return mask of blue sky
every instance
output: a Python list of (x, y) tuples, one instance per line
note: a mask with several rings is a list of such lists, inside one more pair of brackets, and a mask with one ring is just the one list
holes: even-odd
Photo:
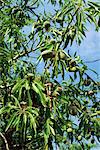
[[(78, 52), (81, 57), (81, 59), (82, 57), (84, 61), (90, 61), (98, 59), (100, 59), (100, 31), (98, 32), (97, 33), (92, 25), (89, 25), (88, 28), (88, 32), (86, 33), (86, 37), (78, 49)], [(93, 69), (95, 69), (100, 75), (100, 61), (96, 61), (98, 62), (93, 63), (95, 62), (91, 63), (87, 63), (87, 65)]]
[[(91, 61), (95, 60), (100, 59), (100, 35), (100, 31), (96, 32), (94, 26), (89, 24), (87, 26), (88, 31), (86, 33), (86, 39), (85, 37), (80, 46), (76, 45), (78, 44), (75, 44), (70, 48), (73, 54), (76, 50), (77, 52), (77, 54), (80, 55), (81, 58), (84, 62)], [(99, 61), (88, 63), (85, 64), (90, 68), (94, 70), (99, 74), (98, 78), (100, 82), (100, 60)], [(90, 73), (95, 80), (97, 77), (93, 72), (89, 71), (89, 75)]]

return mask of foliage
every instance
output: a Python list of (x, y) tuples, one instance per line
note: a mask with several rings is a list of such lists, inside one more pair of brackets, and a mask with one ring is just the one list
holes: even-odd
[[(0, 3), (0, 73), (0, 131), (7, 141), (10, 149), (18, 148), (19, 149), (33, 149), (44, 150), (54, 149), (54, 146), (63, 149), (76, 150), (89, 149), (96, 143), (95, 139), (100, 142), (100, 104), (98, 94), (100, 87), (99, 82), (93, 80), (91, 76), (87, 72), (88, 68), (77, 54), (77, 52), (72, 56), (68, 49), (69, 45), (71, 47), (75, 41), (79, 46), (82, 40), (86, 37), (87, 23), (94, 24), (96, 31), (99, 31), (100, 23), (100, 3), (96, 2), (81, 0), (61, 0), (57, 1), (53, 0), (44, 0), (46, 1), (38, 0), (31, 1), (25, 0), (1, 0)], [(0, 145), (2, 150), (5, 148), (5, 144), (1, 136)], [(53, 10), (50, 12), (45, 7), (50, 6)]]

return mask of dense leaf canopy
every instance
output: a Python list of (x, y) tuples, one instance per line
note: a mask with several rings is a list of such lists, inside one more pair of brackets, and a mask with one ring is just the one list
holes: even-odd
[(87, 72), (88, 68), (77, 54), (77, 50), (72, 56), (68, 48), (72, 46), (75, 41), (79, 46), (86, 36), (87, 24), (94, 24), (96, 31), (99, 31), (100, 23), (100, 2), (96, 2), (83, 0), (42, 0), (0, 0), (0, 149), (8, 149), (47, 150), (57, 149), (62, 150), (84, 150), (89, 149), (97, 143), (95, 142), (100, 142), (100, 101), (99, 95), (100, 85), (99, 81), (95, 81)]

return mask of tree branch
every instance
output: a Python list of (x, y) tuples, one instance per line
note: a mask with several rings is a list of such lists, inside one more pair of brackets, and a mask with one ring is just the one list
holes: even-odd
[(10, 150), (8, 146), (8, 143), (4, 135), (0, 132), (0, 136), (2, 137), (4, 141), (6, 146), (6, 150)]
[(25, 51), (17, 55), (13, 58), (8, 61), (8, 63), (9, 63), (14, 60), (18, 60), (17, 59), (26, 55), (37, 50), (39, 47), (40, 49), (40, 46), (36, 46), (38, 47), (33, 50), (33, 49), (28, 50), (30, 51)]
[(97, 60), (85, 61), (85, 63), (93, 63), (99, 61), (100, 61), (100, 59), (95, 59)]

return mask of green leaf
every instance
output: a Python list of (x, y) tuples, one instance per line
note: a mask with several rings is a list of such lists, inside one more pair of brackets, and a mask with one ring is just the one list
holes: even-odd
[(8, 124), (5, 131), (6, 131), (10, 128), (8, 127), (11, 127), (13, 122), (17, 116), (17, 113), (15, 111), (12, 116), (10, 118), (8, 122)]
[(20, 126), (19, 126), (21, 122), (21, 115), (23, 114), (19, 115), (18, 114), (16, 122), (14, 123), (14, 127), (16, 127), (16, 131), (18, 131)]
[(20, 106), (20, 104), (17, 98), (13, 95), (10, 96), (15, 100), (15, 106)]
[(33, 115), (29, 112), (27, 112), (29, 116), (30, 120), (30, 126), (32, 129), (32, 126), (36, 135), (36, 120), (34, 116), (33, 118)]
[(25, 79), (21, 79), (23, 80), (18, 80), (17, 82), (12, 89), (12, 92), (15, 92), (20, 89), (22, 85), (25, 81)]
[(38, 82), (34, 81), (34, 82), (38, 87), (39, 89), (44, 91), (44, 87), (42, 86), (40, 81)]
[(31, 107), (27, 107), (26, 111), (28, 111), (35, 116), (38, 116), (39, 115), (39, 111), (36, 107), (34, 110), (32, 106), (32, 109)]
[(78, 73), (74, 72), (74, 81), (77, 77), (77, 74)]
[(54, 130), (50, 125), (50, 129), (53, 135), (55, 136), (55, 131)]
[(25, 85), (26, 90), (29, 90), (30, 88), (28, 80), (26, 80)]
[(87, 14), (86, 14), (88, 17), (90, 21), (90, 22), (94, 22), (94, 19), (91, 15)]
[(25, 127), (26, 127), (27, 119), (27, 114), (25, 112), (23, 115), (23, 119)]
[(5, 108), (6, 107), (2, 107), (1, 109), (0, 107), (0, 115), (7, 111)]
[(55, 129), (57, 130), (58, 134), (61, 134), (59, 135), (63, 136), (63, 130), (62, 132), (61, 127), (58, 126), (60, 125), (55, 122)]
[(39, 89), (39, 94), (41, 102), (44, 107), (46, 107), (47, 98), (46, 97), (44, 93)]
[(96, 7), (100, 8), (100, 7), (99, 3), (94, 2), (90, 1), (89, 0), (89, 4), (92, 4), (90, 5)]
[(61, 60), (60, 64), (62, 77), (64, 81), (64, 76), (65, 76), (64, 72), (64, 68), (63, 63)]
[(36, 83), (32, 83), (32, 87), (35, 92), (39, 94), (39, 90), (35, 84)]

